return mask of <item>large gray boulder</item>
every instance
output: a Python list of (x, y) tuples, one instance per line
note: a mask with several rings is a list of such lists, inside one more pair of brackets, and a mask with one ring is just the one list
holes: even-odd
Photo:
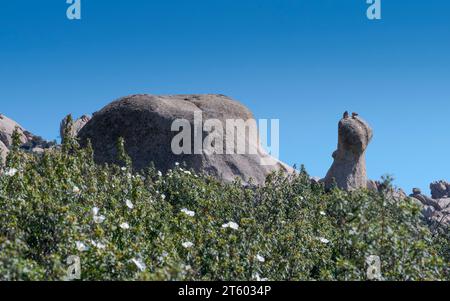
[[(248, 135), (237, 134), (233, 144), (234, 134), (225, 130), (227, 121), (239, 119), (245, 121), (254, 119), (252, 113), (240, 103), (222, 95), (184, 95), (168, 96), (132, 95), (113, 102), (95, 114), (91, 120), (82, 128), (78, 135), (81, 145), (86, 145), (87, 139), (91, 140), (94, 151), (95, 160), (100, 163), (118, 163), (117, 142), (120, 137), (124, 138), (126, 151), (133, 161), (133, 167), (139, 170), (147, 167), (153, 162), (156, 168), (163, 171), (173, 168), (176, 162), (181, 163), (185, 162), (188, 168), (192, 168), (198, 172), (204, 172), (226, 182), (231, 182), (237, 177), (247, 184), (251, 177), (254, 184), (263, 184), (266, 177), (270, 172), (281, 170), (287, 172), (294, 171), (289, 167), (268, 155), (260, 146), (257, 132), (249, 131)], [(182, 128), (177, 126), (172, 127), (175, 120), (192, 128), (188, 135), (191, 140), (191, 145), (187, 147), (184, 143), (177, 143)], [(203, 141), (201, 135), (205, 138), (218, 137), (209, 143), (224, 154), (198, 151), (198, 145), (195, 141)], [(227, 153), (227, 145), (236, 146), (237, 143), (245, 143), (248, 149), (257, 150), (253, 154), (246, 151), (245, 154)], [(173, 145), (178, 146), (186, 146), (192, 153), (180, 153), (173, 150)], [(202, 118), (197, 128), (201, 131), (195, 130), (194, 117), (195, 113)], [(214, 127), (204, 129), (205, 125), (213, 123)], [(213, 136), (223, 132), (223, 136)]]
[(338, 128), (338, 145), (337, 149), (333, 154), (334, 161), (324, 180), (326, 189), (331, 189), (335, 183), (342, 190), (350, 191), (361, 188), (367, 188), (368, 180), (367, 181), (365, 154), (367, 147), (373, 136), (373, 131), (367, 122), (355, 114), (351, 117), (344, 113), (344, 117), (339, 121)]

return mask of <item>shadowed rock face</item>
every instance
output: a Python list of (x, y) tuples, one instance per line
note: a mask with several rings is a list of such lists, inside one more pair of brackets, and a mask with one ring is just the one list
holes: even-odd
[(339, 188), (349, 191), (361, 188), (367, 188), (367, 180), (365, 156), (366, 149), (373, 136), (373, 131), (366, 121), (357, 116), (340, 119), (338, 127), (338, 148), (333, 154), (334, 161), (324, 180), (326, 189), (332, 188), (335, 182)]
[[(174, 167), (175, 162), (183, 163), (199, 172), (204, 172), (227, 182), (233, 181), (238, 176), (245, 184), (251, 177), (256, 184), (262, 184), (269, 173), (276, 170), (291, 171), (289, 167), (271, 157), (259, 145), (255, 145), (258, 154), (174, 154), (171, 147), (172, 140), (181, 131), (171, 131), (172, 122), (177, 119), (184, 119), (190, 124), (192, 133), (191, 140), (194, 149), (194, 112), (201, 112), (203, 123), (208, 119), (217, 119), (222, 123), (224, 128), (227, 119), (240, 119), (244, 120), (253, 119), (252, 113), (241, 104), (223, 95), (184, 95), (168, 96), (134, 95), (120, 99), (108, 105), (99, 112), (95, 113), (91, 120), (81, 129), (79, 136), (81, 145), (86, 145), (87, 138), (91, 140), (94, 151), (95, 160), (99, 163), (117, 163), (117, 142), (119, 137), (124, 138), (126, 151), (133, 161), (133, 168), (142, 169), (147, 167), (153, 162), (156, 168), (162, 171), (166, 171)], [(244, 139), (250, 144), (259, 141), (250, 134), (236, 139)], [(260, 164), (262, 158), (274, 161), (272, 166), (264, 166)], [(223, 146), (227, 146), (229, 135), (223, 134)], [(203, 140), (211, 132), (202, 132)]]
[(446, 198), (450, 197), (450, 183), (449, 183), (445, 181), (438, 181), (430, 184), (431, 193), (433, 198), (435, 199)]

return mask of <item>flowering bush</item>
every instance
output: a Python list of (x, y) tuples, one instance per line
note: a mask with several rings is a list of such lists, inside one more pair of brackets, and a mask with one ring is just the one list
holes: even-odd
[(265, 187), (245, 187), (238, 182), (226, 185), (204, 175), (199, 175), (177, 164), (165, 174), (151, 167), (141, 172), (132, 171), (130, 160), (123, 151), (123, 141), (119, 145), (123, 166), (109, 165), (102, 166), (94, 164), (91, 147), (80, 149), (75, 140), (65, 139), (65, 143), (61, 148), (38, 155), (26, 153), (15, 145), (1, 169), (0, 184), (0, 280), (62, 280), (67, 274), (67, 258), (74, 255), (80, 258), (82, 280), (367, 280), (367, 257), (380, 256), (382, 280), (448, 280), (449, 240), (444, 233), (432, 234), (422, 221), (419, 208), (410, 200), (391, 200), (383, 194), (363, 190), (349, 193), (336, 189), (326, 194), (322, 186), (313, 184), (304, 170), (287, 178), (279, 173), (268, 176)]

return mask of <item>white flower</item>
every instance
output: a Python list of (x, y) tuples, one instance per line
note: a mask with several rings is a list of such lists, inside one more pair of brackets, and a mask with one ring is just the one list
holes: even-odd
[(177, 162), (175, 162), (175, 166), (179, 166), (180, 164)]
[(162, 194), (161, 197), (164, 201), (166, 199), (166, 195), (164, 194)]
[(133, 202), (132, 204), (131, 200), (127, 199), (125, 201), (126, 206), (130, 209), (133, 209), (134, 207)]
[(229, 222), (229, 226), (231, 229), (238, 230), (239, 226), (237, 223), (233, 222)]
[(320, 215), (325, 216), (326, 216), (326, 213), (324, 211), (320, 211)]
[(261, 281), (265, 282), (263, 281), (268, 281), (268, 279), (266, 278), (261, 278), (259, 274), (260, 273), (255, 273), (254, 275), (253, 273), (253, 277), (256, 281), (260, 282)]
[(103, 223), (106, 218), (102, 215), (98, 215), (99, 211), (99, 209), (98, 207), (94, 207), (92, 210), (93, 218), (94, 222), (98, 224), (99, 224)]
[(126, 171), (128, 169), (125, 167), (121, 167), (122, 172), (123, 171)]
[(134, 258), (132, 259), (131, 260), (141, 272), (145, 271), (146, 269), (146, 265), (143, 261), (139, 259)]
[(158, 171), (158, 176), (160, 177), (164, 176), (163, 175), (161, 171)]
[(130, 227), (128, 223), (124, 222), (125, 223), (120, 224), (120, 228), (124, 229), (125, 230), (129, 229)]
[(78, 251), (83, 252), (88, 250), (89, 249), (83, 242), (77, 241), (76, 243), (76, 247)]
[(91, 239), (91, 244), (95, 247), (99, 249), (105, 249), (106, 247), (104, 244), (96, 242), (92, 240)]
[(321, 237), (319, 238), (318, 238), (320, 242), (325, 243), (323, 244), (328, 244), (330, 241), (328, 239)]
[(72, 192), (75, 194), (80, 194), (81, 191), (79, 187), (75, 186), (74, 185)]
[(183, 213), (191, 217), (194, 217), (195, 216), (195, 212), (193, 211), (188, 210), (187, 208), (184, 208), (180, 211)]
[(93, 216), (94, 216), (98, 215), (99, 211), (99, 208), (98, 207), (94, 207), (93, 209), (92, 207), (92, 212)]
[(99, 224), (103, 223), (106, 218), (104, 217), (106, 216), (101, 215), (97, 215), (93, 217), (94, 222), (98, 224)]
[(193, 247), (194, 244), (192, 242), (188, 241), (187, 242), (183, 242), (182, 245), (183, 247), (187, 249)]
[(7, 170), (3, 173), (7, 176), (12, 177), (18, 172), (18, 170), (14, 168), (11, 168)]
[(185, 174), (191, 175), (191, 172), (189, 171), (184, 171)]
[(239, 226), (237, 223), (231, 221), (227, 223), (222, 225), (222, 228), (230, 228), (234, 230), (238, 230)]
[(256, 258), (259, 262), (264, 263), (265, 262), (265, 258), (262, 256), (258, 254), (256, 257)]

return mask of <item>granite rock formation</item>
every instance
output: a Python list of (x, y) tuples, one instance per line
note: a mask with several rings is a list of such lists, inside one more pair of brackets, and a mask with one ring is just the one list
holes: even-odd
[(422, 213), (428, 222), (432, 224), (446, 225), (450, 225), (450, 199), (447, 192), (448, 182), (442, 181), (438, 181), (440, 182), (435, 182), (430, 185), (432, 196), (431, 198), (423, 194), (418, 188), (414, 188), (413, 193), (409, 196), (412, 198), (419, 201), (419, 203), (422, 207)]
[(324, 180), (325, 188), (329, 189), (336, 185), (343, 190), (350, 191), (361, 188), (367, 188), (368, 181), (366, 171), (366, 166), (365, 155), (367, 147), (373, 136), (373, 131), (367, 122), (354, 113), (351, 118), (347, 114), (339, 121), (338, 128), (338, 145), (337, 149), (333, 154), (334, 161)]
[[(168, 96), (132, 95), (113, 102), (95, 114), (92, 118), (80, 131), (78, 137), (81, 145), (86, 145), (88, 139), (92, 142), (95, 160), (99, 163), (118, 163), (117, 142), (120, 137), (124, 138), (126, 151), (133, 161), (133, 167), (138, 170), (148, 167), (152, 162), (158, 170), (165, 171), (174, 167), (175, 162), (184, 163), (198, 172), (204, 172), (226, 182), (239, 178), (246, 184), (252, 178), (254, 184), (263, 184), (267, 175), (273, 171), (292, 172), (291, 168), (268, 155), (259, 144), (258, 132), (250, 130), (243, 135), (237, 135), (233, 132), (224, 131), (228, 120), (253, 120), (253, 115), (245, 106), (223, 95), (184, 95)], [(173, 152), (174, 138), (179, 136), (181, 127), (174, 125), (174, 121), (181, 122), (183, 128), (190, 128), (188, 136), (190, 141), (186, 148), (188, 152)], [(212, 136), (217, 138), (208, 140), (217, 152), (202, 152), (202, 144)], [(235, 151), (230, 153), (226, 146), (234, 146), (245, 143), (246, 150), (244, 154)], [(185, 148), (186, 138), (181, 145)], [(249, 152), (250, 148), (256, 151), (253, 153)]]
[(15, 130), (16, 128), (18, 132), (20, 137), (20, 141), (21, 143), (25, 143), (29, 141), (32, 137), (32, 135), (28, 132), (21, 126), (18, 123), (4, 115), (0, 114), (0, 140), (8, 148), (12, 146), (13, 139), (12, 137)]

